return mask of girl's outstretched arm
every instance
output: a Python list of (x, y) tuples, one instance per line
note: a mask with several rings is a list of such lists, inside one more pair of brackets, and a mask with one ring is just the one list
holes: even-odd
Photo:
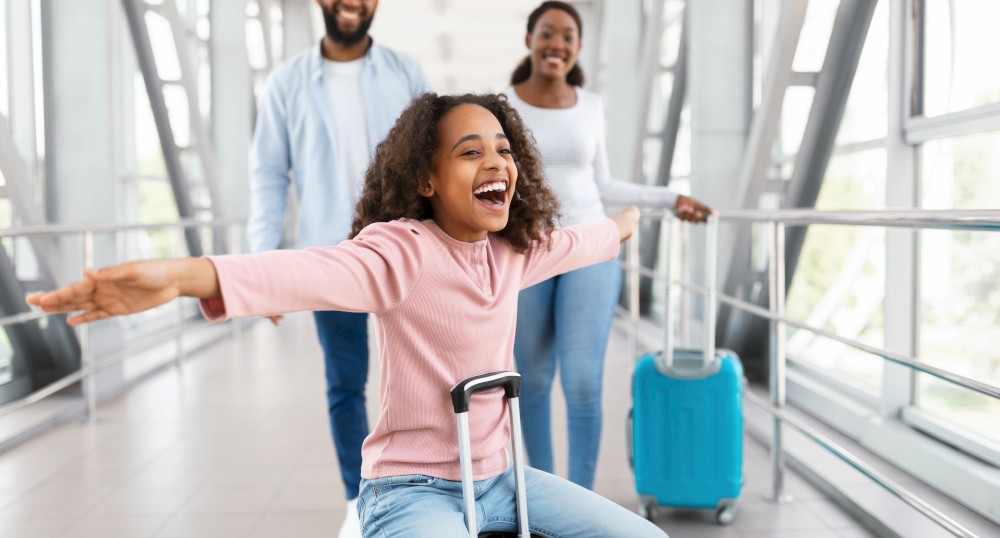
[(72, 325), (90, 322), (118, 315), (124, 315), (145, 311), (168, 302), (179, 296), (187, 296), (205, 299), (219, 298), (221, 294), (214, 265), (206, 258), (182, 258), (178, 259), (138, 261), (113, 266), (99, 270), (85, 270), (83, 279), (53, 291), (29, 295), (26, 300), (29, 305), (37, 306), (44, 312), (83, 312), (66, 319)]
[(632, 237), (635, 232), (640, 214), (638, 209), (633, 206), (608, 219), (557, 229), (550, 234), (548, 243), (538, 243), (525, 254), (521, 286), (524, 289), (554, 276), (586, 266), (616, 258), (620, 250), (620, 244)]

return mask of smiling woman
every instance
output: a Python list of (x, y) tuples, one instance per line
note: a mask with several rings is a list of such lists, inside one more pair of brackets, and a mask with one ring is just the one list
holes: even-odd
[[(585, 78), (578, 62), (583, 31), (581, 16), (570, 3), (546, 0), (528, 16), (525, 41), (529, 54), (513, 73), (507, 95), (535, 136), (549, 182), (563, 209), (561, 225), (591, 222), (606, 218), (604, 203), (673, 209), (682, 220), (703, 221), (711, 210), (693, 199), (664, 188), (610, 179), (605, 139), (604, 107), (599, 96), (581, 88)], [(554, 278), (524, 291), (520, 299), (515, 355), (522, 380), (521, 405), (526, 409), (524, 425), (526, 451), (531, 465), (550, 472), (553, 468), (550, 425), (550, 391), (558, 367), (567, 401), (569, 432), (569, 480), (588, 488), (593, 486), (602, 424), (601, 401), (603, 361), (612, 318), (620, 292), (620, 268), (616, 259)]]

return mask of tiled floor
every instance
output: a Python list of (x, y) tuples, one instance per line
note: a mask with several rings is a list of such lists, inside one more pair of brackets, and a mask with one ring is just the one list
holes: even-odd
[[(153, 378), (100, 409), (100, 421), (95, 427), (72, 422), (0, 456), (0, 538), (70, 537), (185, 538), (267, 537), (288, 538), (333, 537), (343, 519), (345, 504), (326, 423), (322, 366), (309, 315), (292, 315), (277, 329), (261, 322), (244, 332), (241, 341), (225, 341), (191, 357), (182, 370), (171, 370)], [(746, 443), (746, 489), (734, 525), (719, 528), (709, 512), (661, 511), (656, 523), (675, 537), (859, 538), (870, 535), (846, 514), (797, 476), (788, 476), (789, 490), (797, 497), (793, 504), (776, 506), (762, 499), (769, 486), (768, 454), (750, 438)], [(636, 502), (625, 451), (623, 418), (627, 412), (629, 359), (623, 338), (614, 334), (606, 367), (605, 424), (596, 491), (632, 509)], [(557, 426), (557, 472), (565, 468), (565, 428)]]

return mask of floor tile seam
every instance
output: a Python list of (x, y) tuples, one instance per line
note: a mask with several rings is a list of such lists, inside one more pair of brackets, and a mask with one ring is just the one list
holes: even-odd
[(155, 538), (168, 528), (171, 523), (182, 513), (183, 508), (189, 504), (196, 494), (200, 491), (200, 487), (195, 487), (182, 502), (178, 504), (173, 513), (168, 516), (158, 529), (151, 534), (151, 537)]
[[(261, 511), (260, 515), (262, 516), (267, 513), (271, 511), (276, 504), (278, 499), (280, 498), (281, 488), (275, 488), (272, 494), (272, 496), (266, 507)], [(261, 519), (259, 519), (256, 525), (260, 524)]]
[(257, 534), (258, 530), (260, 530), (266, 514), (267, 510), (263, 512), (256, 513), (256, 519), (253, 524), (248, 534), (251, 538)]
[[(76, 517), (78, 518), (68, 518), (64, 520), (61, 520), (65, 525), (54, 532), (53, 536), (58, 538), (70, 530), (70, 529), (74, 524), (82, 518)], [(38, 519), (36, 518), (17, 518), (15, 519), (9, 519), (6, 521), (13, 521), (27, 519)]]
[(737, 512), (736, 521), (733, 526), (737, 531), (754, 532), (801, 532), (817, 531), (822, 530), (831, 531), (835, 529), (829, 528), (821, 521), (819, 526), (811, 524), (802, 525), (794, 524), (789, 525), (788, 522), (777, 522), (773, 525), (759, 526), (747, 526), (747, 524), (740, 524), (740, 517)]
[(116, 482), (108, 488), (108, 492), (101, 497), (100, 502), (91, 507), (89, 511), (83, 516), (90, 515), (101, 504), (111, 498), (111, 496), (126, 489), (124, 486), (128, 483), (144, 470), (149, 467), (151, 463), (143, 467), (131, 471), (124, 477)]
[[(108, 498), (113, 490), (113, 487), (109, 487), (107, 492), (93, 499), (89, 499), (91, 504), (87, 507), (77, 516), (68, 518), (72, 520), (82, 519), (88, 515), (102, 502)], [(32, 492), (21, 496), (21, 498), (11, 503), (0, 511), (0, 520), (38, 519), (33, 517), (4, 517), (4, 513), (11, 509), (17, 504), (27, 499), (32, 494), (38, 492), (33, 490)]]

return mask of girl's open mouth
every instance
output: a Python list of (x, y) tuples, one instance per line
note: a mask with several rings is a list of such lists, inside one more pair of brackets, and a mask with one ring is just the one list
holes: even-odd
[(496, 209), (503, 207), (507, 199), (507, 182), (504, 180), (499, 180), (486, 183), (475, 189), (473, 193), (476, 198), (482, 202), (488, 207)]

